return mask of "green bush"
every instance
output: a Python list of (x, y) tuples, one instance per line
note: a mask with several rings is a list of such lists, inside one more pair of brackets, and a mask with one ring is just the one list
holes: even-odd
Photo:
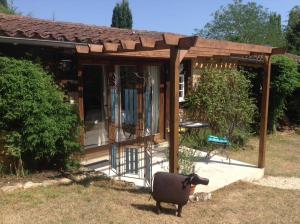
[(204, 70), (198, 84), (187, 97), (187, 116), (193, 119), (200, 121), (208, 122), (212, 133), (222, 136), (226, 136), (230, 140), (232, 144), (244, 144), (246, 139), (240, 139), (248, 135), (250, 126), (253, 121), (253, 118), (256, 111), (256, 107), (253, 99), (249, 95), (249, 93), (251, 86), (250, 82), (242, 71), (232, 70), (208, 69), (210, 70)]
[(194, 163), (197, 155), (196, 154), (196, 150), (188, 148), (184, 148), (179, 151), (179, 159), (180, 173), (184, 175), (188, 175), (194, 172)]
[(298, 72), (298, 66), (296, 62), (289, 58), (285, 56), (272, 56), (272, 64), (270, 94), (269, 117), (268, 130), (271, 132), (275, 131), (279, 121), (283, 116), (286, 109), (286, 100), (296, 89), (300, 87), (300, 75)]
[(295, 129), (295, 133), (299, 135), (300, 135), (300, 127), (296, 127)]
[[(288, 118), (291, 123), (296, 125), (300, 125), (300, 87), (296, 89), (291, 96), (288, 97), (286, 101), (287, 101), (286, 110), (286, 114)], [(300, 78), (300, 74), (299, 72), (299, 76)]]
[(188, 136), (186, 136), (182, 141), (181, 139), (181, 144), (189, 148), (192, 148), (196, 150), (205, 151), (209, 151), (213, 148), (213, 144), (209, 142), (208, 143), (208, 139), (209, 135), (212, 135), (212, 132), (209, 130), (204, 129), (202, 130), (192, 130)]
[(54, 82), (52, 76), (44, 71), (41, 66), (37, 65), (25, 60), (17, 60), (12, 58), (0, 57), (0, 131), (4, 137), (4, 146), (5, 154), (13, 159), (17, 163), (17, 167), (22, 169), (23, 166), (28, 169), (62, 167), (73, 158), (75, 154), (81, 151), (79, 140), (80, 121), (72, 105), (66, 102), (66, 97), (63, 92)]

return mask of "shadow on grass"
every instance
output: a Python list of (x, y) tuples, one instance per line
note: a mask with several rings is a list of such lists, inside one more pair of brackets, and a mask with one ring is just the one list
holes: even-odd
[[(151, 212), (157, 214), (156, 210), (156, 206), (155, 205), (145, 204), (132, 204), (130, 205), (136, 209), (144, 211)], [(161, 213), (163, 214), (176, 215), (176, 209), (162, 207), (161, 209)]]
[(150, 188), (143, 188), (127, 187), (121, 187), (111, 186), (107, 186), (111, 189), (118, 191), (127, 192), (137, 194), (148, 194), (150, 198), (151, 191)]
[(89, 176), (87, 175), (84, 179), (80, 180), (76, 180), (76, 178), (68, 176), (68, 178), (72, 179), (73, 183), (76, 184), (81, 185), (84, 187), (89, 187), (92, 185), (95, 187), (103, 188), (123, 192), (127, 192), (137, 194), (148, 194), (150, 197), (151, 189), (149, 188), (138, 188), (128, 183), (122, 181), (112, 180), (104, 175), (102, 176)]
[(231, 166), (239, 166), (244, 167), (257, 168), (257, 166), (255, 165), (243, 163), (236, 163), (231, 161), (230, 163), (228, 160), (224, 161), (214, 160), (213, 158), (199, 157), (195, 157), (194, 162), (202, 162), (207, 164), (212, 163), (225, 164)]

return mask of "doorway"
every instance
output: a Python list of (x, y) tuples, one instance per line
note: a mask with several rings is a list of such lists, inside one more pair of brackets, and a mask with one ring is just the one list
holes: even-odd
[(84, 119), (84, 124), (85, 132), (84, 145), (85, 149), (92, 148), (108, 144), (108, 131), (107, 100), (106, 81), (106, 77), (105, 70), (104, 66), (99, 66), (89, 65), (83, 67), (83, 85)]
[(158, 133), (159, 129), (160, 83), (160, 66), (146, 66), (142, 69), (138, 70), (136, 66), (126, 66), (122, 65), (115, 67), (115, 73), (112, 74), (110, 85), (111, 99), (112, 104), (111, 107), (112, 121), (110, 130), (114, 130), (114, 143), (111, 147), (110, 155), (111, 167), (114, 172), (118, 175), (127, 177), (144, 179), (147, 186), (151, 184), (152, 170), (152, 150), (154, 143), (154, 135)]

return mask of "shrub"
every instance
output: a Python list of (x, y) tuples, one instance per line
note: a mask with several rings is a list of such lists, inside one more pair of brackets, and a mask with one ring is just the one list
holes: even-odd
[(181, 139), (181, 144), (189, 148), (202, 151), (211, 151), (213, 148), (213, 144), (209, 142), (208, 143), (208, 139), (209, 135), (212, 135), (211, 131), (203, 129), (204, 130), (192, 130), (188, 136), (186, 136), (182, 141)]
[(275, 131), (279, 120), (283, 117), (286, 107), (286, 101), (289, 96), (296, 90), (296, 88), (300, 87), (300, 75), (298, 72), (298, 66), (296, 62), (289, 58), (285, 56), (272, 56), (272, 66), (270, 95), (269, 116), (268, 130), (271, 132)]
[(300, 127), (296, 127), (295, 129), (295, 133), (299, 135), (300, 135)]
[[(291, 96), (288, 97), (286, 101), (287, 101), (286, 110), (286, 115), (288, 116), (289, 122), (291, 122), (293, 124), (300, 125), (300, 87), (296, 89)], [(299, 76), (300, 78), (300, 74), (299, 72)]]
[(248, 80), (243, 72), (235, 70), (228, 70), (211, 69), (207, 70), (204, 70), (198, 84), (187, 97), (187, 103), (188, 109), (187, 115), (192, 118), (201, 121), (208, 122), (213, 133), (223, 136), (227, 136), (232, 144), (244, 144), (244, 141), (239, 138), (245, 136), (249, 131), (250, 124), (253, 122), (253, 118), (256, 111), (256, 107), (252, 98), (250, 98), (249, 93), (251, 85), (249, 80)]
[(184, 148), (179, 151), (179, 157), (180, 173), (184, 175), (188, 175), (194, 172), (194, 163), (197, 155), (196, 154), (196, 150), (188, 148)]
[(70, 160), (75, 153), (80, 152), (81, 148), (79, 142), (79, 137), (80, 121), (72, 105), (65, 102), (66, 96), (53, 81), (53, 77), (45, 72), (42, 67), (25, 60), (17, 60), (12, 58), (0, 57), (0, 130), (4, 138), (3, 142), (5, 154), (13, 158), (19, 168), (25, 167), (29, 169), (35, 168), (64, 167), (66, 163)]

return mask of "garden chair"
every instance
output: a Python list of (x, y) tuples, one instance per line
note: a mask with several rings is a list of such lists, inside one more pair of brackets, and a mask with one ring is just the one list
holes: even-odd
[(213, 150), (207, 153), (206, 158), (209, 159), (210, 159), (217, 154), (219, 154), (224, 155), (225, 153), (227, 159), (229, 160), (229, 165), (231, 162), (231, 160), (227, 151), (228, 147), (230, 144), (229, 140), (225, 137), (224, 138), (210, 135), (207, 140), (208, 140), (208, 142), (215, 144), (221, 147), (217, 148), (219, 149)]

